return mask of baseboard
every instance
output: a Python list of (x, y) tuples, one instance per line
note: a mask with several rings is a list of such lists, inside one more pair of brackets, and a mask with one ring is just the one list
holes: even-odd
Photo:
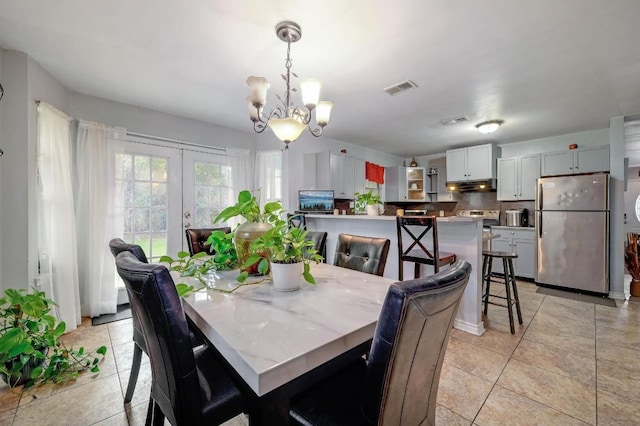
[(477, 324), (464, 321), (460, 320), (456, 318), (454, 321), (454, 328), (458, 329), (465, 332), (475, 335), (480, 336), (486, 331), (483, 322)]

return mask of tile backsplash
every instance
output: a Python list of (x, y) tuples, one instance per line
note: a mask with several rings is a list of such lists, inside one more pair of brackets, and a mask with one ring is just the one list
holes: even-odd
[(534, 215), (534, 201), (497, 201), (497, 192), (467, 192), (457, 194), (457, 202), (411, 203), (403, 203), (399, 204), (389, 203), (385, 203), (385, 215), (395, 215), (396, 210), (400, 208), (405, 209), (426, 209), (428, 213), (437, 215), (442, 210), (446, 216), (455, 215), (458, 210), (501, 210), (501, 215), (500, 224), (505, 225), (505, 216), (504, 211), (512, 209), (528, 209), (529, 213), (529, 223), (533, 225)]

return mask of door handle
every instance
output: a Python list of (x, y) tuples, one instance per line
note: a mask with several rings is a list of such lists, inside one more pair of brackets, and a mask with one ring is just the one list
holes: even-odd
[(542, 211), (539, 211), (537, 216), (538, 220), (537, 221), (538, 223), (536, 224), (538, 228), (539, 236), (539, 238), (542, 238), (542, 230), (543, 226), (542, 221)]
[(538, 193), (538, 209), (541, 210), (542, 210), (543, 206), (543, 188), (542, 183), (539, 184)]
[(191, 227), (191, 226), (190, 222), (186, 222), (184, 225), (184, 228), (187, 229)]
[(183, 218), (189, 219), (191, 215), (189, 211), (186, 211), (183, 216), (185, 217)]

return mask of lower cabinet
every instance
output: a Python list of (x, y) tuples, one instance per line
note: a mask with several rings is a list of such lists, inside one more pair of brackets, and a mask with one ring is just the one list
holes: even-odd
[[(491, 241), (491, 250), (513, 253), (519, 255), (513, 262), (516, 277), (535, 278), (536, 258), (536, 249), (535, 228), (511, 227), (491, 227), (491, 232), (501, 236)], [(502, 259), (494, 260), (492, 267), (493, 272), (503, 273)]]

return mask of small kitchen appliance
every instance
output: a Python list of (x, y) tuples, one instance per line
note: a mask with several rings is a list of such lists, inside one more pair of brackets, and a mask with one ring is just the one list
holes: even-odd
[(513, 227), (528, 227), (528, 209), (519, 209), (517, 210), (506, 210), (505, 214), (506, 216), (506, 226)]

